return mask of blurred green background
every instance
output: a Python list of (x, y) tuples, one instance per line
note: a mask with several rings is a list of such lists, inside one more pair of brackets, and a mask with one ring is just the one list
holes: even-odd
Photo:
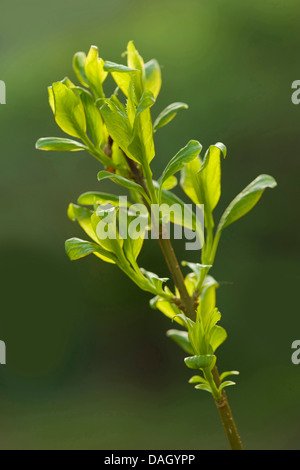
[[(83, 234), (66, 216), (67, 207), (81, 192), (99, 188), (96, 178), (99, 164), (84, 153), (61, 154), (35, 151), (34, 144), (39, 137), (63, 135), (56, 125), (47, 102), (47, 86), (67, 75), (75, 79), (71, 65), (73, 54), (80, 49), (87, 52), (91, 44), (97, 44), (104, 59), (118, 62), (131, 38), (146, 61), (155, 57), (162, 65), (163, 87), (159, 99), (153, 110), (154, 117), (168, 104), (175, 101), (185, 101), (191, 106), (157, 134), (154, 170), (156, 177), (170, 157), (190, 139), (198, 139), (205, 147), (220, 140), (228, 146), (228, 156), (223, 165), (223, 198), (216, 212), (220, 214), (233, 197), (260, 173), (269, 173), (278, 180), (278, 189), (267, 191), (255, 210), (224, 233), (213, 274), (219, 280), (218, 303), (229, 338), (219, 352), (219, 369), (239, 369), (238, 386), (229, 389), (229, 398), (245, 447), (249, 449), (300, 449), (299, 367), (291, 363), (291, 342), (300, 338), (300, 325), (298, 305), (299, 273), (299, 136), (300, 108), (291, 103), (291, 82), (300, 78), (298, 55), (300, 46), (299, 19), (300, 1), (176, 0), (144, 2), (133, 0), (86, 0), (16, 1), (1, 0), (0, 77), (7, 85), (7, 104), (0, 107), (1, 137), (0, 185), (1, 197), (1, 299), (0, 338), (7, 344), (7, 366), (0, 366), (0, 449), (224, 449), (227, 445), (215, 406), (209, 395), (195, 391), (187, 382), (191, 374), (183, 363), (184, 354), (164, 335), (171, 322), (148, 306), (149, 295), (141, 292), (116, 268), (91, 257), (71, 263), (64, 253), (64, 239)], [(142, 264), (164, 276), (168, 273), (155, 242), (150, 242), (142, 257)], [(102, 189), (117, 191), (117, 187), (103, 181)], [(188, 260), (198, 261), (197, 252), (189, 252)], [(180, 243), (177, 247), (179, 257), (187, 258)]]

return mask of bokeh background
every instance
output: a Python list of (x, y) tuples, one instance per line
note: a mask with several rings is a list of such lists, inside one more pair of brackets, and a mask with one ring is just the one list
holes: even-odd
[[(97, 44), (104, 59), (120, 62), (128, 40), (133, 39), (145, 61), (155, 57), (162, 65), (163, 89), (153, 111), (154, 117), (168, 104), (175, 101), (187, 102), (190, 108), (157, 134), (154, 171), (157, 176), (168, 160), (191, 138), (198, 139), (205, 147), (220, 140), (228, 146), (228, 156), (223, 165), (223, 197), (215, 214), (219, 215), (233, 197), (260, 173), (269, 173), (278, 180), (277, 190), (266, 191), (256, 210), (224, 232), (213, 274), (220, 282), (218, 302), (229, 337), (219, 353), (219, 369), (240, 369), (238, 384), (227, 392), (246, 449), (300, 449), (299, 419), (300, 367), (291, 363), (291, 343), (300, 337), (298, 298), (299, 282), (299, 136), (300, 108), (291, 103), (291, 83), (300, 77), (299, 1), (172, 0), (144, 2), (133, 0), (61, 0), (41, 1), (1, 0), (0, 77), (7, 85), (7, 104), (0, 106), (1, 174), (1, 295), (0, 338), (7, 344), (7, 365), (0, 368), (0, 449), (224, 449), (227, 445), (214, 404), (208, 394), (197, 392), (187, 382), (191, 374), (182, 362), (184, 354), (164, 335), (171, 323), (147, 305), (151, 296), (142, 292), (112, 265), (104, 264), (92, 256), (77, 262), (70, 262), (64, 252), (64, 239), (83, 234), (66, 216), (67, 205), (82, 192), (99, 188), (96, 178), (99, 164), (83, 152), (68, 154), (37, 152), (33, 146), (39, 137), (63, 135), (56, 125), (47, 102), (47, 86), (67, 75), (75, 79), (71, 65), (73, 54), (79, 50), (88, 51), (91, 44)], [(142, 257), (142, 264), (164, 276), (168, 274), (156, 243), (150, 242)], [(103, 181), (102, 190), (118, 191), (117, 187)], [(178, 257), (184, 258), (183, 245), (177, 244)], [(197, 252), (189, 252), (189, 260), (197, 261)]]

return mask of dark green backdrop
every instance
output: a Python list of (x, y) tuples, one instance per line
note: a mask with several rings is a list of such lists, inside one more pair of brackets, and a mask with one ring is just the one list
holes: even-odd
[[(71, 64), (73, 54), (79, 50), (88, 51), (90, 44), (98, 45), (103, 58), (118, 62), (130, 38), (147, 61), (155, 56), (162, 66), (163, 86), (159, 100), (153, 111), (154, 116), (172, 101), (185, 101), (191, 106), (157, 135), (155, 171), (156, 176), (171, 156), (191, 138), (198, 139), (205, 147), (220, 140), (228, 146), (228, 156), (223, 165), (223, 197), (218, 214), (244, 186), (261, 173), (269, 173), (277, 179), (279, 188), (265, 193), (255, 211), (227, 230), (222, 241), (213, 274), (222, 283), (218, 293), (218, 303), (229, 338), (219, 353), (221, 370), (239, 369), (238, 387), (229, 389), (229, 397), (245, 446), (249, 449), (299, 449), (300, 389), (300, 367), (291, 363), (291, 342), (300, 338), (298, 298), (299, 280), (299, 186), (300, 108), (291, 103), (291, 83), (300, 77), (299, 1), (181, 0), (150, 1), (90, 0), (13, 1), (1, 0), (0, 77), (7, 85), (7, 105), (0, 105), (1, 141), (1, 299), (0, 338), (7, 344), (7, 366), (0, 366), (0, 448), (7, 449), (206, 449), (226, 448), (227, 444), (212, 400), (208, 394), (197, 392), (186, 382), (191, 375), (183, 363), (183, 354), (164, 336), (171, 322), (148, 307), (149, 296), (141, 292), (115, 267), (102, 263), (94, 257), (71, 263), (64, 254), (64, 239), (83, 234), (66, 216), (67, 205), (83, 191), (97, 189), (96, 173), (100, 168), (95, 160), (82, 153), (65, 154), (38, 152), (33, 145), (40, 136), (60, 135), (47, 102), (47, 86), (67, 75), (74, 79)], [(151, 241), (143, 256), (143, 265), (167, 276), (158, 247)], [(116, 190), (108, 183), (103, 183), (102, 188)], [(189, 260), (196, 260), (197, 253), (190, 252)]]

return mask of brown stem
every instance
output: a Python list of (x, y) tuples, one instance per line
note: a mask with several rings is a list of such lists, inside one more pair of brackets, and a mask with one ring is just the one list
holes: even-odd
[[(219, 413), (229, 444), (232, 450), (243, 450), (243, 446), (236, 426), (230, 406), (228, 402), (227, 396), (225, 391), (223, 388), (222, 395), (222, 400), (214, 400)], [(214, 366), (212, 372), (215, 383), (219, 387), (221, 383), (217, 366)]]

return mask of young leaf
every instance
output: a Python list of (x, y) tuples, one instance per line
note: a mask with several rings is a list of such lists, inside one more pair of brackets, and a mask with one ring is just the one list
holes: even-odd
[(80, 142), (64, 138), (50, 137), (45, 138), (40, 138), (36, 143), (36, 149), (50, 151), (78, 151), (85, 150), (88, 148)]
[(259, 176), (246, 187), (229, 205), (223, 214), (218, 225), (217, 232), (221, 232), (225, 228), (246, 214), (256, 205), (263, 193), (266, 188), (273, 188), (277, 186), (277, 184), (274, 178), (268, 175), (263, 175)]
[(96, 254), (101, 255), (101, 257), (109, 258), (113, 262), (117, 261), (114, 254), (107, 251), (95, 243), (82, 240), (78, 238), (70, 238), (65, 243), (65, 249), (68, 256), (71, 260), (76, 260), (86, 256), (92, 253)]
[(129, 68), (138, 70), (138, 72), (135, 72), (132, 78), (138, 101), (142, 96), (144, 90), (143, 86), (142, 79), (144, 75), (144, 62), (142, 58), (139, 54), (134, 45), (133, 41), (130, 41), (127, 46), (127, 64)]
[(170, 122), (177, 114), (180, 109), (188, 109), (188, 105), (184, 103), (178, 102), (177, 102), (168, 106), (159, 114), (154, 123), (154, 132), (156, 131)]
[[(119, 220), (120, 226), (123, 219), (123, 214), (125, 213), (126, 217), (126, 220), (123, 224), (122, 230), (126, 235), (124, 242), (123, 249), (126, 257), (131, 264), (134, 269), (139, 272), (140, 270), (136, 262), (138, 256), (142, 248), (144, 241), (145, 234), (148, 224), (148, 213), (147, 209), (144, 205), (145, 212), (141, 214), (139, 210), (139, 216), (137, 220), (136, 217), (137, 213), (132, 214), (128, 210), (126, 214), (124, 211), (120, 212)], [(133, 234), (130, 230), (134, 230)], [(135, 225), (132, 227), (133, 223)]]
[(201, 383), (206, 384), (208, 383), (206, 379), (205, 378), (198, 375), (194, 375), (196, 376), (191, 377), (191, 379), (189, 379), (189, 383), (193, 384), (196, 383)]
[(86, 137), (86, 120), (83, 105), (80, 99), (74, 91), (61, 82), (55, 82), (52, 86), (53, 95), (54, 99), (55, 119), (60, 128), (65, 132), (70, 135), (84, 140)]
[(129, 158), (134, 158), (131, 154), (129, 149), (129, 145), (131, 141), (132, 131), (130, 123), (127, 114), (123, 112), (122, 108), (119, 104), (116, 99), (108, 99), (102, 100), (102, 104), (100, 110), (105, 123), (109, 134), (112, 138), (125, 153)]
[(222, 383), (221, 384), (218, 389), (220, 393), (225, 387), (236, 385), (236, 383), (232, 381), (226, 381)]
[(88, 87), (89, 87), (89, 83), (87, 78), (86, 75), (85, 70), (86, 54), (83, 52), (78, 52), (74, 55), (73, 60), (73, 69), (77, 77), (77, 78), (83, 86)]
[(127, 198), (125, 202), (124, 198), (119, 198), (119, 196), (114, 195), (102, 192), (92, 191), (88, 192), (86, 192), (80, 195), (77, 201), (79, 203), (78, 204), (95, 206), (93, 205), (98, 204), (107, 204), (109, 203), (116, 207), (126, 207), (130, 205), (130, 204), (127, 200)]
[(131, 190), (132, 190), (139, 192), (151, 205), (151, 203), (144, 189), (138, 184), (119, 175), (108, 172), (108, 171), (103, 170), (98, 173), (97, 177), (99, 182), (100, 181), (106, 179), (110, 179), (114, 182), (118, 184)]
[(104, 96), (103, 89), (102, 85), (108, 73), (103, 69), (104, 63), (103, 59), (99, 58), (98, 53), (98, 48), (95, 46), (91, 46), (87, 57), (85, 63), (85, 74), (89, 83), (91, 89), (96, 98), (103, 98)]
[(221, 155), (225, 157), (227, 152), (225, 146), (221, 143), (214, 144), (216, 145), (211, 145), (206, 153), (200, 170), (199, 177), (200, 181), (201, 201), (206, 207), (205, 209), (210, 212), (215, 208), (219, 200), (221, 193)]
[(120, 73), (137, 71), (137, 69), (130, 68), (122, 64), (118, 64), (113, 62), (107, 61), (105, 61), (103, 68), (105, 72), (120, 72)]
[(151, 308), (160, 310), (163, 314), (177, 323), (182, 326), (186, 325), (184, 320), (181, 315), (181, 310), (173, 303), (159, 296), (157, 296), (152, 299), (151, 298), (150, 304)]
[(212, 363), (214, 359), (215, 355), (210, 355), (206, 354), (208, 355), (198, 355), (187, 357), (184, 360), (184, 361), (188, 368), (195, 369), (205, 368), (209, 367)]
[(209, 384), (198, 384), (200, 385), (196, 385), (195, 388), (195, 389), (199, 390), (203, 390), (208, 392), (211, 393), (212, 393), (212, 390)]
[[(70, 204), (68, 208), (68, 217), (73, 221), (77, 221), (82, 228), (89, 237), (95, 242), (99, 245), (99, 241), (97, 236), (92, 225), (91, 220), (93, 213), (92, 211), (88, 209), (74, 204)], [(103, 260), (110, 263), (115, 263), (115, 260), (109, 256), (103, 255), (99, 251), (94, 253)], [(104, 249), (105, 251), (105, 246)]]
[(193, 355), (194, 351), (190, 343), (188, 336), (188, 332), (174, 329), (172, 329), (167, 331), (166, 335), (169, 337), (176, 343), (186, 352), (189, 354)]
[(173, 175), (172, 175), (164, 181), (162, 185), (162, 188), (166, 190), (170, 190), (177, 186), (177, 182), (178, 184), (177, 178)]
[(147, 90), (143, 93), (137, 108), (135, 120), (133, 126), (133, 136), (130, 144), (128, 150), (135, 160), (142, 164), (150, 163), (153, 158), (154, 158), (155, 152), (153, 137), (153, 132), (151, 114), (149, 108), (153, 105), (155, 101), (151, 91)]
[(221, 382), (227, 377), (231, 375), (238, 375), (240, 374), (239, 371), (232, 370), (234, 371), (226, 371), (221, 374), (220, 377)]
[(210, 345), (212, 349), (212, 352), (215, 352), (218, 347), (227, 339), (227, 334), (226, 330), (222, 327), (218, 325), (215, 325), (212, 329), (210, 333)]
[(188, 197), (196, 204), (203, 204), (203, 199), (201, 194), (200, 185), (200, 180), (199, 171), (201, 167), (201, 162), (199, 157), (185, 164), (181, 171), (181, 175), (180, 184), (183, 190)]
[(83, 104), (86, 118), (87, 128), (92, 139), (97, 149), (99, 149), (101, 144), (103, 145), (107, 140), (107, 132), (105, 132), (105, 128), (99, 111), (92, 96), (87, 90), (81, 89), (81, 100)]
[(163, 289), (162, 288), (163, 284), (169, 280), (168, 278), (161, 278), (156, 274), (146, 270), (143, 268), (141, 268), (141, 272), (142, 272), (146, 279), (148, 279), (155, 288), (158, 293), (163, 293)]
[(158, 181), (160, 187), (162, 187), (163, 183), (174, 174), (182, 169), (185, 163), (189, 162), (196, 158), (199, 154), (201, 150), (202, 146), (198, 141), (192, 140), (188, 142), (188, 144), (177, 153), (170, 161), (166, 167)]
[(159, 93), (161, 86), (162, 81), (161, 78), (161, 72), (160, 67), (158, 63), (155, 59), (152, 59), (144, 65), (144, 69), (145, 73), (143, 80), (144, 88), (151, 91), (155, 99), (156, 99)]
[[(170, 212), (170, 221), (175, 224), (183, 226), (190, 230), (197, 231), (197, 232), (201, 241), (203, 236), (201, 224), (196, 215), (192, 210), (191, 205), (186, 204), (176, 195), (172, 192), (168, 190), (162, 189), (161, 198), (162, 204), (166, 204), (173, 207), (177, 209)], [(154, 186), (158, 188), (158, 184), (154, 181)]]

